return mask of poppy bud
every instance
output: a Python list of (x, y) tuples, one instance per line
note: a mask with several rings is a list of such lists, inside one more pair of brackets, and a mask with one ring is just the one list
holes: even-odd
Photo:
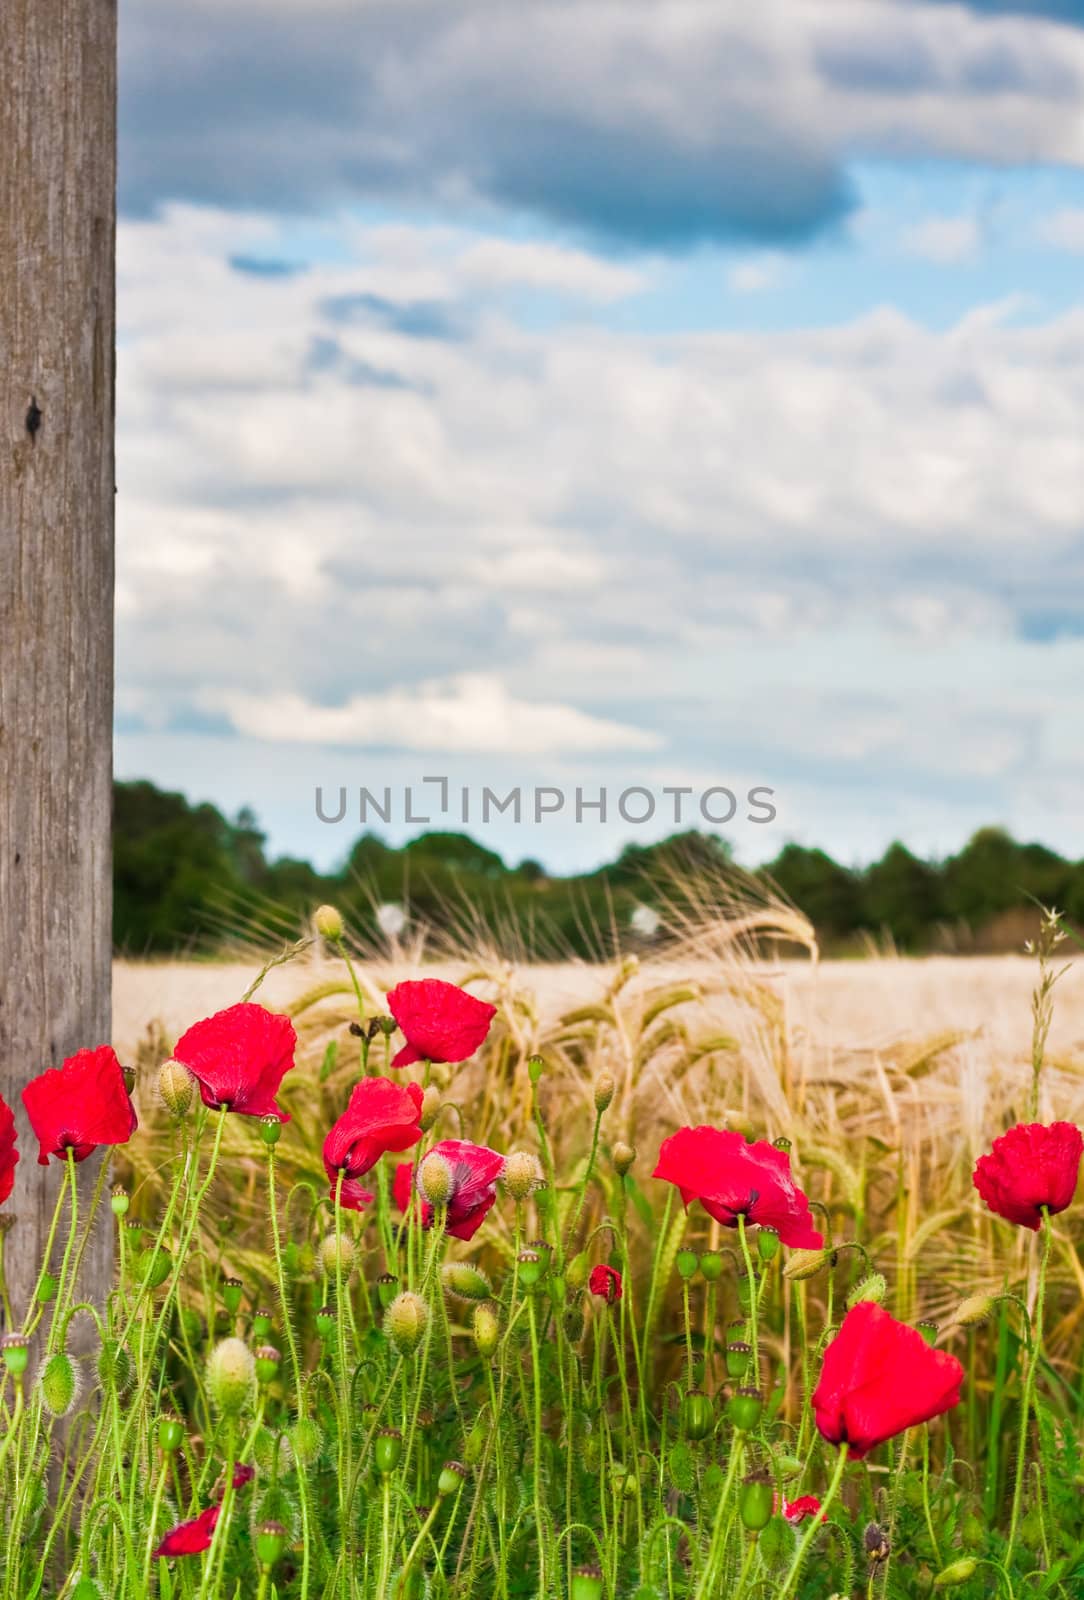
[(161, 1099), (172, 1116), (179, 1120), (186, 1115), (191, 1105), (195, 1084), (195, 1078), (188, 1068), (181, 1062), (171, 1058), (164, 1062), (158, 1071), (158, 1087)]
[(336, 1318), (334, 1310), (329, 1307), (322, 1307), (316, 1313), (315, 1320), (318, 1337), (322, 1340), (327, 1340), (334, 1334), (336, 1327)]
[(535, 1286), (539, 1281), (545, 1269), (541, 1258), (537, 1252), (530, 1250), (524, 1250), (519, 1253), (517, 1259), (520, 1281), (528, 1288)]
[(528, 1075), (532, 1085), (537, 1085), (542, 1075), (545, 1066), (544, 1059), (538, 1054), (530, 1056), (528, 1063)]
[(466, 1462), (470, 1465), (477, 1465), (484, 1453), (486, 1441), (489, 1435), (489, 1429), (485, 1420), (479, 1417), (473, 1425), (466, 1441), (464, 1452)]
[(961, 1543), (968, 1549), (979, 1549), (984, 1545), (986, 1536), (985, 1524), (973, 1507), (965, 1512), (960, 1524)]
[(744, 1375), (748, 1367), (752, 1353), (751, 1345), (743, 1341), (733, 1341), (726, 1346), (726, 1362), (728, 1374), (731, 1378), (738, 1378)]
[(71, 1592), (71, 1600), (102, 1600), (102, 1592), (97, 1583), (87, 1575), (80, 1578)]
[(436, 1121), (440, 1110), (441, 1102), (440, 1092), (435, 1085), (430, 1085), (424, 1090), (419, 1117), (419, 1124), (423, 1132), (428, 1132)]
[(759, 1421), (763, 1407), (763, 1397), (759, 1388), (750, 1386), (740, 1388), (729, 1398), (727, 1412), (734, 1427), (740, 1431), (750, 1431), (756, 1427)]
[(771, 1475), (765, 1472), (754, 1472), (744, 1479), (739, 1495), (739, 1511), (744, 1527), (753, 1532), (758, 1532), (766, 1526), (771, 1517), (774, 1498)]
[(636, 1153), (633, 1147), (622, 1141), (618, 1141), (613, 1147), (611, 1155), (612, 1162), (615, 1170), (620, 1177), (624, 1177), (633, 1165)]
[(346, 1234), (340, 1233), (338, 1237), (333, 1232), (326, 1235), (319, 1246), (319, 1257), (321, 1269), (326, 1277), (333, 1278), (341, 1274), (344, 1279), (348, 1278), (353, 1269), (355, 1260), (355, 1248), (353, 1240)]
[(251, 1395), (255, 1373), (252, 1353), (240, 1338), (230, 1337), (219, 1342), (210, 1353), (207, 1366), (207, 1385), (210, 1396), (216, 1407), (225, 1415), (235, 1415), (243, 1409)]
[(264, 1341), (271, 1332), (273, 1320), (271, 1311), (260, 1307), (254, 1312), (251, 1330), (252, 1337), (257, 1340)]
[(488, 1301), (492, 1295), (492, 1288), (489, 1280), (484, 1272), (465, 1261), (457, 1261), (446, 1264), (442, 1271), (442, 1277), (445, 1288), (450, 1294), (467, 1301)]
[(398, 1292), (399, 1280), (395, 1275), (388, 1273), (383, 1273), (376, 1280), (378, 1296), (382, 1307), (386, 1309)]
[(685, 1396), (682, 1403), (682, 1422), (686, 1435), (693, 1440), (701, 1440), (711, 1433), (714, 1422), (714, 1408), (710, 1397), (701, 1390), (690, 1390)]
[(281, 1359), (280, 1351), (269, 1345), (261, 1345), (254, 1352), (254, 1365), (257, 1382), (264, 1386), (272, 1382), (277, 1375)]
[(116, 1217), (121, 1218), (127, 1213), (130, 1203), (130, 1199), (123, 1187), (118, 1185), (114, 1187), (111, 1193), (110, 1205), (112, 1212)]
[(930, 1347), (935, 1346), (939, 1330), (938, 1323), (932, 1319), (922, 1319), (916, 1325), (918, 1331)]
[(395, 1470), (401, 1460), (403, 1448), (402, 1433), (396, 1428), (386, 1428), (378, 1431), (374, 1440), (374, 1464), (378, 1473), (385, 1476)]
[(687, 1281), (693, 1278), (698, 1268), (698, 1256), (693, 1250), (685, 1248), (678, 1251), (676, 1258), (676, 1267), (681, 1278)]
[(37, 1288), (36, 1298), (39, 1304), (50, 1304), (56, 1295), (58, 1287), (58, 1278), (50, 1272), (45, 1272), (41, 1274)]
[(451, 1166), (444, 1156), (434, 1150), (421, 1161), (417, 1174), (417, 1188), (423, 1199), (435, 1207), (447, 1206), (452, 1196), (454, 1181)]
[(887, 1561), (890, 1551), (890, 1545), (887, 1533), (877, 1522), (871, 1522), (865, 1528), (863, 1538), (865, 1552), (870, 1563), (875, 1565)]
[(1043, 1529), (1042, 1518), (1036, 1507), (1032, 1507), (1020, 1521), (1020, 1533), (1021, 1539), (1026, 1548), (1033, 1551), (1038, 1551), (1042, 1545)]
[(574, 1292), (582, 1289), (588, 1278), (589, 1270), (589, 1264), (587, 1252), (580, 1252), (568, 1262), (565, 1275), (568, 1285)]
[(161, 1286), (169, 1276), (172, 1269), (172, 1259), (168, 1251), (159, 1245), (148, 1247), (140, 1252), (136, 1262), (136, 1269), (145, 1286), (152, 1291)]
[(761, 1260), (766, 1263), (770, 1262), (778, 1252), (780, 1245), (780, 1239), (777, 1230), (768, 1226), (761, 1225), (757, 1231), (757, 1249)]
[(498, 1318), (492, 1305), (477, 1305), (473, 1315), (472, 1330), (475, 1343), (480, 1355), (487, 1359), (491, 1358), (497, 1349), (500, 1337), (500, 1326)]
[(243, 1284), (237, 1277), (228, 1277), (223, 1282), (221, 1288), (221, 1297), (226, 1310), (231, 1316), (236, 1315), (239, 1310), (243, 1296)]
[(603, 1071), (596, 1080), (594, 1087), (594, 1102), (597, 1114), (601, 1116), (612, 1102), (615, 1091), (615, 1082), (611, 1073)]
[(799, 1457), (786, 1454), (777, 1454), (774, 1459), (775, 1470), (781, 1479), (785, 1480), (795, 1477), (803, 1470), (805, 1464)]
[(158, 1445), (163, 1454), (171, 1455), (180, 1450), (184, 1441), (185, 1433), (183, 1425), (179, 1418), (170, 1414), (164, 1414), (159, 1417), (157, 1432)]
[(261, 1566), (266, 1569), (273, 1567), (281, 1557), (285, 1550), (287, 1542), (287, 1532), (280, 1522), (269, 1520), (259, 1524), (256, 1533), (256, 1553)]
[(340, 940), (343, 935), (344, 928), (342, 916), (336, 908), (330, 905), (320, 905), (314, 915), (314, 924), (316, 932), (322, 937), (332, 942)]
[(790, 1281), (803, 1281), (813, 1277), (828, 1262), (831, 1252), (825, 1249), (803, 1249), (799, 1248), (791, 1251), (789, 1258), (783, 1270), (783, 1277)]
[(28, 1364), (29, 1354), (29, 1342), (22, 1334), (9, 1333), (0, 1338), (0, 1351), (6, 1370), (15, 1378), (22, 1376)]
[(405, 1291), (396, 1296), (387, 1309), (384, 1321), (385, 1334), (399, 1354), (405, 1356), (414, 1352), (420, 1343), (427, 1327), (429, 1314), (425, 1301), (412, 1291)]
[(978, 1566), (978, 1561), (972, 1557), (963, 1557), (953, 1562), (939, 1573), (934, 1580), (933, 1589), (945, 1589), (963, 1585), (972, 1577)]
[(263, 1143), (270, 1148), (275, 1146), (280, 1141), (282, 1130), (282, 1125), (278, 1117), (268, 1114), (261, 1118), (259, 1122), (259, 1132)]
[(706, 1282), (717, 1282), (721, 1277), (725, 1261), (720, 1253), (712, 1251), (701, 1253), (699, 1260), (699, 1269)]
[(96, 1368), (99, 1380), (103, 1387), (111, 1387), (122, 1393), (128, 1389), (134, 1378), (134, 1366), (130, 1352), (119, 1340), (107, 1337), (100, 1347), (96, 1363)]
[(533, 1191), (541, 1185), (543, 1178), (540, 1164), (536, 1156), (528, 1152), (518, 1151), (509, 1155), (506, 1161), (503, 1174), (504, 1185), (509, 1195), (518, 1202), (527, 1199)]
[(998, 1303), (998, 1297), (990, 1294), (975, 1294), (961, 1302), (951, 1319), (952, 1323), (957, 1326), (970, 1327), (981, 1325), (990, 1317)]
[(439, 1475), (438, 1482), (438, 1495), (444, 1497), (459, 1489), (469, 1476), (469, 1470), (464, 1464), (453, 1460), (445, 1463)]
[(758, 1551), (764, 1562), (771, 1566), (781, 1559), (787, 1553), (793, 1550), (794, 1536), (785, 1518), (780, 1515), (773, 1515), (760, 1533), (757, 1544)]
[(600, 1568), (596, 1566), (583, 1566), (573, 1570), (570, 1594), (570, 1600), (602, 1600), (603, 1592), (603, 1576)]
[(323, 1438), (318, 1424), (310, 1418), (302, 1417), (294, 1425), (289, 1434), (290, 1447), (294, 1457), (300, 1467), (308, 1467), (314, 1464), (320, 1455), (323, 1445)]
[(887, 1289), (886, 1281), (883, 1275), (875, 1272), (866, 1276), (855, 1286), (847, 1297), (846, 1304), (848, 1309), (862, 1301), (868, 1301), (878, 1304), (883, 1302)]
[(388, 1037), (395, 1033), (398, 1027), (396, 1019), (392, 1016), (384, 1014), (372, 1019), (370, 1027)]
[(74, 1407), (78, 1397), (79, 1383), (77, 1368), (65, 1350), (60, 1350), (45, 1361), (39, 1376), (39, 1385), (43, 1404), (53, 1417), (62, 1417), (68, 1415)]

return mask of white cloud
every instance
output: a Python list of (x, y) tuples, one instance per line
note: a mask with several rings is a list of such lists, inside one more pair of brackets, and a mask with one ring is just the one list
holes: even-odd
[(906, 230), (902, 239), (903, 247), (908, 253), (941, 265), (954, 265), (973, 259), (978, 253), (982, 243), (982, 230), (976, 217), (961, 216), (933, 216), (919, 220)]
[(733, 292), (741, 294), (753, 294), (777, 288), (787, 274), (788, 262), (777, 253), (762, 253), (736, 263), (728, 271), (727, 282)]
[(1084, 208), (1065, 207), (1055, 211), (1040, 220), (1038, 234), (1043, 243), (1071, 253), (1084, 253)]

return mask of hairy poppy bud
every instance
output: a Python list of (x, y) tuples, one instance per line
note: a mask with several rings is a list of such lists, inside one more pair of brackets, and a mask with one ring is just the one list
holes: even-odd
[(935, 1346), (939, 1330), (939, 1326), (935, 1320), (926, 1318), (919, 1321), (916, 1325), (918, 1331), (930, 1347)]
[(729, 1399), (727, 1409), (728, 1415), (735, 1428), (741, 1431), (750, 1431), (756, 1427), (759, 1421), (763, 1407), (763, 1398), (759, 1388), (750, 1386), (739, 1388)]
[(699, 1258), (699, 1269), (706, 1282), (717, 1282), (721, 1277), (725, 1261), (720, 1253), (713, 1251), (709, 1251), (701, 1254)]
[(786, 1554), (793, 1550), (794, 1537), (785, 1518), (780, 1515), (773, 1515), (759, 1535), (757, 1548), (763, 1561), (770, 1566), (777, 1562)]
[(41, 1274), (37, 1287), (36, 1298), (41, 1305), (50, 1304), (56, 1295), (58, 1287), (58, 1279), (53, 1273), (46, 1271)]
[(676, 1258), (677, 1271), (683, 1280), (690, 1280), (695, 1276), (699, 1263), (698, 1257), (695, 1251), (686, 1248), (678, 1251)]
[(385, 1428), (378, 1431), (373, 1444), (374, 1464), (378, 1473), (387, 1475), (396, 1469), (402, 1457), (403, 1443), (401, 1431), (394, 1428)]
[(933, 1584), (934, 1589), (945, 1589), (960, 1586), (968, 1582), (978, 1568), (978, 1561), (972, 1557), (963, 1557), (953, 1562), (937, 1575)]
[(280, 1351), (269, 1345), (261, 1345), (254, 1352), (254, 1365), (257, 1382), (262, 1385), (266, 1385), (272, 1382), (277, 1375), (281, 1359)]
[(110, 1203), (112, 1213), (119, 1218), (124, 1217), (129, 1208), (130, 1198), (122, 1186), (118, 1185), (112, 1189)]
[(420, 1343), (427, 1327), (429, 1314), (425, 1301), (418, 1295), (410, 1291), (403, 1291), (393, 1300), (385, 1313), (384, 1332), (398, 1353), (405, 1356), (414, 1352)]
[(544, 1180), (540, 1164), (536, 1156), (529, 1152), (517, 1151), (509, 1155), (506, 1161), (503, 1174), (503, 1181), (507, 1192), (517, 1202), (527, 1199), (535, 1189), (539, 1187)]
[(130, 1387), (135, 1375), (134, 1364), (129, 1350), (118, 1339), (107, 1337), (103, 1342), (99, 1350), (96, 1365), (99, 1380), (104, 1388), (114, 1388), (122, 1394)]
[(467, 1262), (457, 1261), (446, 1264), (442, 1271), (442, 1278), (446, 1290), (456, 1297), (469, 1301), (486, 1301), (492, 1297), (492, 1287), (485, 1273)]
[(615, 1170), (620, 1177), (624, 1177), (632, 1167), (636, 1154), (635, 1149), (624, 1141), (619, 1141), (614, 1144), (611, 1154), (612, 1162)]
[(613, 1099), (615, 1091), (615, 1082), (611, 1073), (603, 1071), (596, 1080), (594, 1087), (594, 1102), (596, 1111), (600, 1116), (608, 1108)]
[(726, 1362), (728, 1374), (731, 1378), (738, 1378), (744, 1375), (748, 1368), (752, 1353), (751, 1345), (744, 1341), (733, 1341), (726, 1346)]
[(221, 1288), (222, 1300), (226, 1310), (232, 1315), (236, 1315), (239, 1310), (243, 1296), (243, 1284), (237, 1277), (228, 1277), (223, 1282)]
[(254, 1312), (251, 1331), (253, 1339), (265, 1342), (272, 1329), (273, 1320), (272, 1311), (260, 1307)]
[(465, 1460), (468, 1465), (477, 1465), (481, 1459), (485, 1449), (486, 1441), (489, 1436), (489, 1428), (485, 1419), (480, 1417), (474, 1422), (466, 1441), (464, 1451)]
[(235, 1415), (243, 1409), (251, 1395), (255, 1373), (253, 1354), (240, 1338), (230, 1337), (219, 1342), (210, 1353), (207, 1366), (207, 1387), (213, 1403), (225, 1415)]
[(791, 1251), (789, 1258), (783, 1270), (783, 1277), (791, 1281), (803, 1281), (813, 1277), (828, 1262), (831, 1252), (825, 1249), (804, 1249), (798, 1248)]
[(337, 941), (342, 938), (344, 929), (342, 916), (336, 908), (330, 905), (323, 905), (318, 907), (314, 915), (314, 925), (317, 933), (322, 937), (330, 941)]
[(292, 1453), (301, 1468), (312, 1466), (319, 1457), (323, 1447), (323, 1436), (317, 1423), (312, 1418), (302, 1417), (294, 1425), (289, 1434), (289, 1440)]
[(137, 1259), (136, 1268), (140, 1277), (147, 1288), (152, 1291), (161, 1286), (169, 1276), (172, 1269), (172, 1258), (167, 1250), (160, 1245), (148, 1247), (141, 1251)]
[(452, 1195), (454, 1181), (451, 1166), (445, 1157), (437, 1151), (432, 1151), (420, 1163), (417, 1175), (417, 1188), (423, 1199), (435, 1207), (447, 1206)]
[(256, 1553), (262, 1567), (269, 1569), (275, 1565), (285, 1551), (287, 1540), (287, 1532), (281, 1523), (271, 1520), (260, 1523), (256, 1531)]
[(847, 1297), (846, 1302), (848, 1309), (864, 1300), (879, 1304), (883, 1303), (887, 1288), (886, 1280), (882, 1274), (874, 1272), (864, 1277), (854, 1288)]
[(965, 1548), (974, 1550), (981, 1549), (985, 1542), (986, 1534), (985, 1524), (975, 1509), (971, 1507), (965, 1513), (960, 1523), (960, 1531), (961, 1541)]
[(195, 1086), (194, 1074), (181, 1062), (170, 1057), (159, 1069), (158, 1084), (160, 1096), (170, 1114), (178, 1120), (186, 1115), (191, 1105)]
[(492, 1304), (476, 1305), (472, 1322), (472, 1331), (476, 1347), (483, 1358), (488, 1359), (494, 1355), (498, 1347), (500, 1336), (500, 1326), (498, 1318)]
[(71, 1600), (102, 1600), (102, 1591), (96, 1582), (88, 1576), (82, 1576), (71, 1592)]
[(950, 1321), (956, 1326), (971, 1327), (981, 1325), (991, 1316), (998, 1303), (998, 1297), (990, 1294), (975, 1294), (961, 1301)]
[(762, 1262), (769, 1263), (776, 1255), (780, 1247), (780, 1238), (777, 1230), (769, 1226), (761, 1225), (757, 1230), (757, 1236), (756, 1240), (758, 1253)]
[(157, 1437), (159, 1449), (165, 1454), (173, 1454), (182, 1448), (185, 1435), (184, 1427), (180, 1419), (171, 1414), (163, 1414), (158, 1419)]
[(22, 1334), (9, 1333), (0, 1338), (0, 1351), (6, 1370), (15, 1378), (22, 1376), (28, 1364), (29, 1354), (29, 1342)]
[(441, 1099), (440, 1092), (435, 1085), (430, 1084), (424, 1091), (419, 1116), (419, 1124), (423, 1132), (428, 1132), (436, 1122), (441, 1106)]
[(589, 1260), (586, 1252), (580, 1252), (568, 1262), (565, 1275), (569, 1287), (574, 1291), (582, 1289), (588, 1278), (589, 1272)]
[(709, 1396), (701, 1390), (690, 1390), (685, 1396), (682, 1403), (682, 1421), (685, 1433), (693, 1440), (701, 1440), (711, 1433), (714, 1423), (714, 1408)]
[(319, 1258), (321, 1269), (326, 1277), (334, 1279), (340, 1272), (344, 1279), (349, 1277), (354, 1267), (356, 1253), (353, 1239), (341, 1232), (338, 1237), (333, 1232), (326, 1235), (319, 1246)]
[(39, 1376), (39, 1385), (43, 1404), (53, 1417), (62, 1417), (68, 1415), (74, 1407), (78, 1397), (79, 1385), (77, 1368), (67, 1352), (62, 1350), (55, 1353), (45, 1361)]
[(569, 1600), (601, 1600), (604, 1592), (602, 1570), (595, 1565), (577, 1567), (573, 1573)]
[(744, 1525), (749, 1531), (758, 1532), (766, 1526), (772, 1515), (773, 1499), (773, 1489), (771, 1475), (766, 1472), (755, 1472), (748, 1475), (743, 1481), (739, 1495), (739, 1512)]
[(443, 1497), (453, 1493), (460, 1488), (469, 1477), (469, 1470), (463, 1463), (453, 1460), (445, 1463), (438, 1477), (438, 1495)]

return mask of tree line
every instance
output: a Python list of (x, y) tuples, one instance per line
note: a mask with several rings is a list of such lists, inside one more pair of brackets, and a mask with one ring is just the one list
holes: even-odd
[(396, 848), (370, 832), (358, 838), (339, 870), (321, 874), (303, 859), (270, 856), (255, 816), (246, 808), (230, 819), (217, 808), (140, 781), (114, 785), (114, 941), (117, 951), (131, 955), (210, 952), (235, 939), (287, 939), (303, 933), (313, 906), (326, 900), (337, 904), (360, 937), (378, 944), (386, 935), (390, 907), (402, 908), (405, 937), (423, 928), (431, 938), (490, 939), (506, 951), (536, 959), (599, 959), (651, 937), (650, 907), (660, 912), (663, 926), (724, 907), (734, 894), (779, 893), (810, 918), (826, 954), (860, 954), (875, 946), (910, 953), (1019, 949), (1036, 924), (1036, 902), (1058, 907), (1072, 923), (1084, 924), (1084, 861), (1069, 861), (1043, 845), (1020, 843), (999, 827), (982, 827), (957, 853), (937, 861), (924, 860), (896, 841), (872, 864), (859, 868), (843, 865), (821, 850), (790, 843), (763, 867), (744, 873), (734, 867), (726, 841), (690, 830), (651, 845), (628, 845), (612, 863), (575, 876), (553, 877), (534, 859), (507, 866), (501, 856), (464, 834), (429, 831)]

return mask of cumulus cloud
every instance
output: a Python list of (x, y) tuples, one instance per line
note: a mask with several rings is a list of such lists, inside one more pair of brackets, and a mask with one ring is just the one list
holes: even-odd
[(921, 219), (904, 231), (902, 246), (908, 253), (941, 265), (953, 265), (972, 259), (978, 252), (982, 242), (982, 230), (977, 219), (969, 215), (954, 216), (933, 216)]
[(169, 198), (297, 212), (363, 199), (529, 215), (613, 241), (668, 248), (705, 238), (749, 238), (789, 245), (836, 225), (855, 204), (847, 170), (850, 158), (944, 155), (1003, 164), (1084, 160), (1079, 104), (1084, 90), (1084, 37), (1034, 16), (989, 16), (955, 5), (837, 0), (702, 4), (700, 0), (556, 0), (544, 6), (511, 6), (492, 0), (449, 6), (442, 0), (238, 0), (140, 0), (122, 28), (122, 203), (144, 215)]

